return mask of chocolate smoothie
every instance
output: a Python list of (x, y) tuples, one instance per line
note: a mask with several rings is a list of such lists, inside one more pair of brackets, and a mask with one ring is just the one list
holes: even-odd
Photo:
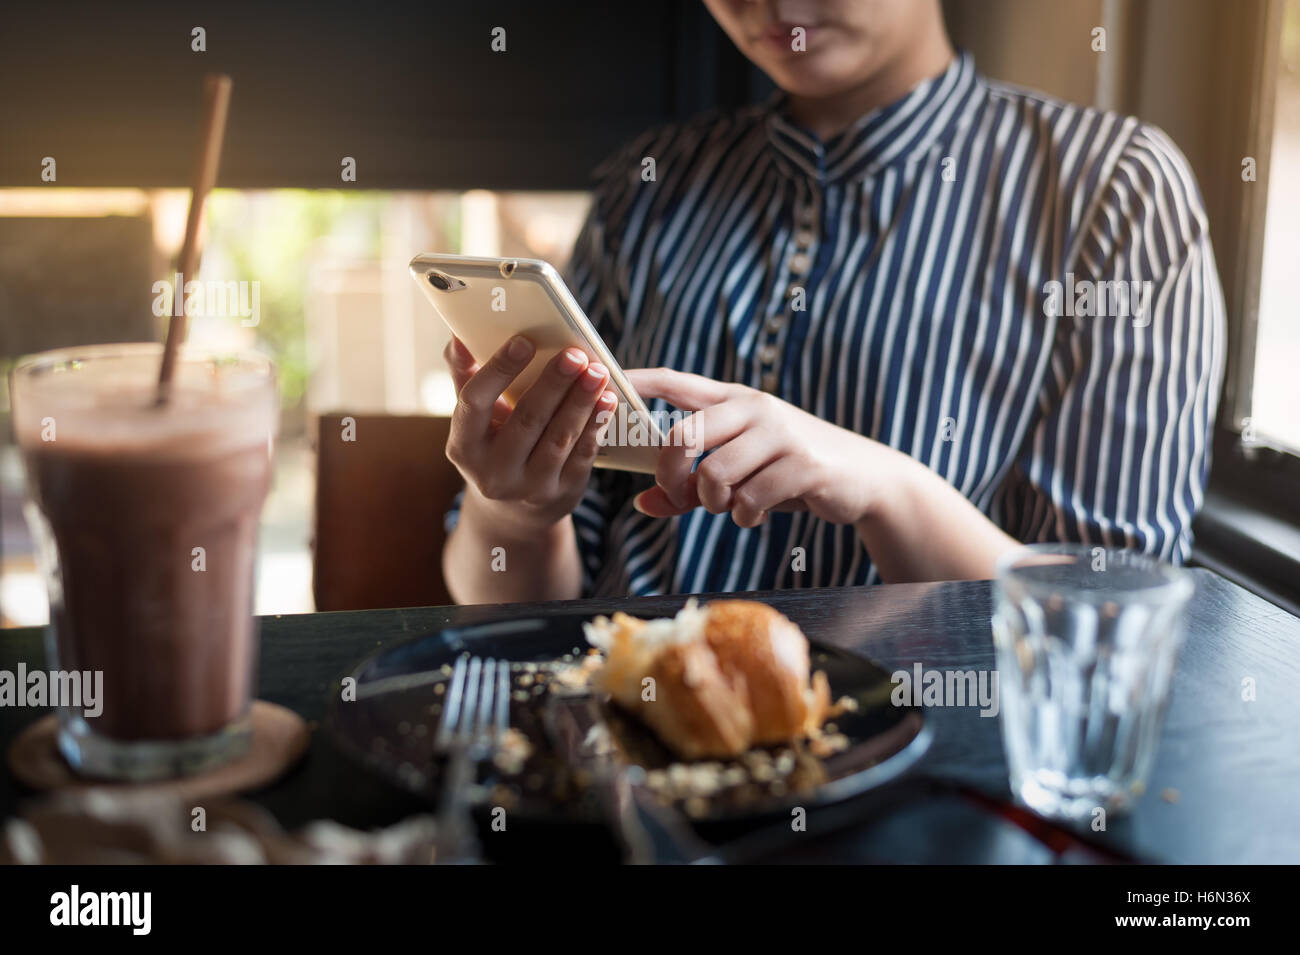
[[(209, 739), (187, 755), (162, 759), (179, 772), (233, 756), (247, 741), (246, 720), (252, 693), (257, 640), (252, 613), (253, 581), (260, 512), (270, 483), (270, 446), (276, 419), (274, 383), (268, 362), (221, 363), (183, 353), (170, 403), (160, 408), (152, 405), (158, 350), (156, 346), (103, 346), (64, 354), (84, 356), (75, 366), (63, 359), (23, 379), (24, 365), (15, 371), (15, 423), (40, 532), (53, 563), (48, 575), (53, 643), (59, 669), (103, 671), (103, 711), (95, 720), (65, 713), (63, 750), (89, 774), (145, 776), (163, 774), (154, 757), (172, 743)], [(119, 773), (95, 757), (96, 746), (128, 768)], [(130, 752), (134, 743), (162, 744)]]

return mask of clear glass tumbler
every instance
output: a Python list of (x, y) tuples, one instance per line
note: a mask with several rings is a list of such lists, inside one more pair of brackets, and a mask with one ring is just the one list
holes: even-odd
[(252, 604), (260, 512), (270, 484), (272, 444), (278, 429), (278, 403), (273, 364), (257, 354), (219, 355), (186, 348), (178, 358), (170, 401), (159, 406), (154, 397), (162, 347), (154, 343), (75, 347), (24, 358), (11, 371), (12, 417), (30, 492), (27, 513), (43, 563), (50, 604), (46, 665), (58, 671), (60, 687), (79, 699), (57, 699), (60, 750), (76, 771), (94, 778), (152, 779), (200, 772), (244, 753), (251, 738), (250, 708), (258, 644)]
[(999, 674), (1001, 725), (1014, 795), (1042, 815), (1071, 820), (1090, 819), (1097, 808), (1122, 812), (1144, 789), (1153, 760), (1183, 630), (1184, 608), (1194, 589), (1190, 576), (1174, 567), (1134, 552), (1067, 544), (1035, 544), (1009, 554), (1000, 562), (996, 584), (993, 634)]

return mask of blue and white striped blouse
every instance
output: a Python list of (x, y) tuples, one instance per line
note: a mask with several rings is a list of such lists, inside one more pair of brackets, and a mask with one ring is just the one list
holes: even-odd
[[(939, 472), (1006, 532), (1024, 541), (1068, 540), (1139, 549), (1180, 562), (1190, 552), (1190, 523), (1202, 500), (1224, 348), (1224, 308), (1201, 197), (1186, 159), (1161, 131), (1132, 119), (1062, 103), (989, 82), (963, 54), (942, 74), (825, 143), (784, 116), (780, 95), (765, 105), (653, 130), (601, 165), (589, 217), (566, 273), (570, 286), (624, 368), (664, 366), (767, 390), (819, 417), (902, 450)], [(880, 580), (856, 532), (803, 513), (776, 513), (752, 530), (700, 508), (674, 520), (641, 516), (631, 504), (646, 477), (597, 470), (575, 517), (588, 594), (647, 594), (847, 585)]]

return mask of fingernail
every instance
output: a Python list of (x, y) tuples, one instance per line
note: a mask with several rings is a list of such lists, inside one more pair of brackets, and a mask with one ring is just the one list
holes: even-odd
[(582, 384), (583, 388), (593, 392), (603, 387), (607, 375), (607, 371), (604, 366), (598, 363), (594, 363), (588, 366), (586, 373), (583, 377)]
[(600, 397), (596, 403), (601, 407), (607, 409), (611, 409), (617, 404), (617, 397), (611, 392), (605, 391)]
[(641, 495), (637, 495), (632, 502), (635, 510), (643, 515), (650, 516), (646, 510), (641, 506)]
[(516, 336), (511, 341), (508, 350), (508, 356), (515, 361), (522, 361), (531, 356), (533, 349), (531, 342), (526, 338), (522, 336)]
[(586, 356), (580, 352), (572, 349), (567, 349), (561, 354), (561, 358), (557, 366), (560, 373), (566, 377), (570, 377), (577, 374), (586, 362)]

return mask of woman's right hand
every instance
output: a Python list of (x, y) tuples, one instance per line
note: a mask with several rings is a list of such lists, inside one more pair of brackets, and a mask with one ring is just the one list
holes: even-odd
[(609, 371), (573, 346), (562, 351), (549, 363), (532, 387), (511, 407), (502, 394), (534, 358), (535, 348), (527, 338), (515, 336), (481, 367), (461, 342), (453, 337), (444, 352), (458, 395), (445, 454), (467, 481), (468, 493), (475, 494), (514, 528), (530, 532), (545, 530), (571, 514), (585, 492), (603, 431), (616, 406), (616, 395), (607, 390)]

